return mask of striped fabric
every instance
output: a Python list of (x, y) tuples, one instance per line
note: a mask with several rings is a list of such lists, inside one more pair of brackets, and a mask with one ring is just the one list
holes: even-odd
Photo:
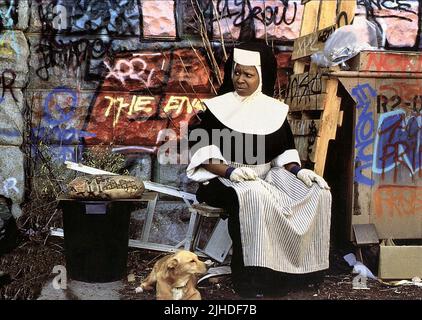
[(331, 206), (331, 193), (327, 190), (323, 190), (315, 182), (310, 189), (293, 174), (280, 167), (273, 167), (269, 164), (255, 166), (231, 163), (233, 167), (245, 166), (254, 169), (258, 176), (259, 180), (236, 183), (224, 178), (219, 178), (224, 185), (235, 188), (239, 201), (239, 213), (242, 243), (245, 266), (257, 266), (270, 268), (277, 271), (289, 273), (307, 273), (329, 268), (329, 253)]

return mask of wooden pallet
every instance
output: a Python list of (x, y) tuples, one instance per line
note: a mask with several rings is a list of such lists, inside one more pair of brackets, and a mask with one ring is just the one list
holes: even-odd
[(337, 128), (342, 122), (342, 114), (340, 110), (341, 98), (337, 96), (339, 83), (337, 79), (322, 75), (323, 73), (316, 64), (311, 63), (310, 56), (324, 48), (324, 44), (330, 35), (338, 28), (353, 21), (356, 8), (356, 2), (347, 0), (333, 1), (312, 0), (305, 3), (303, 16), (300, 35), (295, 41), (292, 56), (294, 61), (293, 74), (289, 79), (286, 98), (286, 102), (290, 107), (289, 119), (295, 139), (296, 146), (299, 152), (302, 161), (305, 165), (314, 169), (317, 174), (323, 175), (329, 142), (331, 139), (335, 139)]

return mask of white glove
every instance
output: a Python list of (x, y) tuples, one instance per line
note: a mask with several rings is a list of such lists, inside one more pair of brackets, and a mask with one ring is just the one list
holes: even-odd
[(253, 169), (246, 167), (242, 167), (234, 169), (230, 176), (230, 180), (233, 182), (240, 182), (250, 180), (255, 180), (258, 178), (257, 175)]
[(317, 175), (314, 171), (307, 169), (301, 169), (297, 174), (297, 178), (299, 179), (309, 187), (313, 186), (312, 185), (313, 180), (314, 181), (318, 184), (320, 188), (329, 190), (330, 188), (327, 183), (321, 176)]

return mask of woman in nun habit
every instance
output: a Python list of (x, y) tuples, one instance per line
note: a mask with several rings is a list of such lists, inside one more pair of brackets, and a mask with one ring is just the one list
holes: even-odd
[[(262, 43), (243, 43), (234, 48), (233, 53), (226, 62), (224, 80), (216, 97), (206, 101), (206, 110), (198, 115), (201, 123), (189, 127), (191, 148), (187, 177), (201, 183), (197, 192), (197, 199), (210, 205), (224, 208), (228, 215), (228, 226), (233, 245), (231, 265), (234, 289), (242, 296), (253, 297), (277, 285), (275, 280), (285, 273), (296, 274), (310, 273), (328, 268), (331, 207), (331, 195), (326, 181), (311, 170), (300, 168), (301, 163), (287, 118), (288, 106), (280, 101), (273, 98), (277, 67), (276, 59), (270, 48)], [(204, 136), (205, 132), (209, 138), (191, 142), (191, 137)]]

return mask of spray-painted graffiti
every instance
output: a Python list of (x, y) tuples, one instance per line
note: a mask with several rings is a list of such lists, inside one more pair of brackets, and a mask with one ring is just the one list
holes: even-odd
[[(184, 2), (186, 17), (183, 18), (187, 21), (184, 27), (187, 33), (197, 33), (198, 28), (189, 27), (199, 24), (198, 13), (202, 15), (209, 33), (216, 39), (223, 37), (227, 39), (247, 39), (253, 37), (272, 39), (280, 41), (291, 41), (296, 39), (299, 35), (304, 7), (304, 2), (297, 0), (252, 0), (248, 1), (232, 0), (185, 0)], [(358, 4), (356, 14), (358, 20), (366, 19), (375, 23), (384, 35), (387, 49), (402, 48), (417, 50), (422, 45), (420, 40), (422, 25), (420, 21), (422, 10), (418, 0), (356, 0)], [(342, 26), (352, 21), (356, 18), (348, 15), (344, 12), (338, 12), (337, 25)], [(193, 10), (194, 5), (198, 7), (196, 15)]]
[(399, 80), (390, 80), (390, 79), (383, 82), (383, 84), (379, 86), (377, 100), (377, 113), (384, 113), (398, 109), (402, 109), (418, 113), (422, 111), (422, 93), (420, 88), (422, 88), (422, 81), (418, 79), (408, 79), (404, 82)]
[(355, 159), (356, 163), (355, 172), (355, 181), (363, 184), (372, 186), (374, 182), (371, 177), (365, 176), (362, 171), (367, 168), (372, 168), (372, 152), (367, 150), (372, 146), (374, 139), (374, 127), (373, 112), (369, 111), (373, 97), (376, 97), (376, 91), (368, 84), (361, 84), (352, 89), (352, 95), (357, 102), (356, 109), (357, 107), (359, 113), (355, 132), (356, 136), (355, 141), (355, 147), (357, 151)]
[[(43, 80), (49, 80), (51, 69), (56, 66), (66, 69), (74, 70), (80, 67), (84, 61), (88, 64), (86, 77), (91, 73), (91, 62), (104, 59), (105, 54), (111, 54), (113, 40), (111, 36), (140, 35), (139, 26), (139, 12), (136, 0), (114, 1), (69, 1), (57, 0), (46, 3), (39, 0), (38, 11), (39, 17), (42, 22), (41, 39), (35, 50), (39, 57), (39, 63), (35, 73)], [(104, 71), (100, 70), (96, 75)]]
[[(0, 8), (0, 32), (4, 29), (12, 29), (17, 21), (17, 14), (18, 0), (6, 0), (5, 3), (6, 7)], [(12, 30), (7, 30), (2, 34), (0, 36), (0, 51), (3, 55), (8, 56), (15, 54), (20, 55), (20, 49), (16, 39), (16, 33)]]
[(202, 101), (215, 95), (212, 91), (213, 81), (204, 53), (199, 50), (179, 49), (163, 51), (159, 53), (151, 51), (131, 52), (116, 55), (113, 59), (105, 61), (108, 71), (103, 83), (89, 113), (89, 119), (86, 131), (97, 133), (95, 137), (84, 139), (88, 144), (103, 143), (111, 143), (124, 145), (155, 146), (160, 143), (158, 138), (160, 130), (170, 127), (178, 128), (180, 122), (187, 121), (198, 111), (203, 109)]
[(13, 70), (9, 69), (7, 69), (2, 72), (1, 78), (2, 92), (0, 99), (0, 104), (4, 101), (4, 97), (7, 90), (9, 91), (11, 95), (15, 102), (19, 101), (18, 100), (15, 96), (13, 89), (13, 85), (16, 79), (16, 74)]
[(110, 50), (110, 43), (105, 42), (101, 39), (82, 39), (74, 41), (69, 39), (66, 43), (60, 43), (50, 42), (44, 39), (39, 42), (36, 51), (42, 59), (36, 70), (36, 74), (42, 79), (48, 81), (50, 76), (51, 68), (58, 66), (63, 69), (76, 70), (86, 60), (89, 66), (91, 59), (96, 59), (104, 57), (105, 53)]
[(422, 72), (422, 55), (415, 55), (411, 56), (407, 55), (401, 55), (393, 52), (389, 53), (381, 52), (373, 52), (368, 54), (368, 59), (364, 69), (370, 71), (393, 72)]
[(422, 157), (422, 114), (420, 113), (406, 118), (406, 112), (403, 110), (397, 110), (380, 115), (378, 127), (374, 147), (374, 151), (373, 172), (380, 174), (384, 177), (385, 173), (394, 169), (394, 177), (393, 181), (397, 182), (398, 167), (406, 167), (412, 176), (418, 171), (422, 177), (420, 169)]
[[(166, 60), (162, 53), (135, 53), (127, 58), (120, 58), (116, 60), (114, 67), (111, 67), (107, 61), (104, 62), (109, 72), (106, 77), (106, 79), (113, 78), (119, 80), (124, 85), (126, 84), (126, 80), (135, 80), (135, 82), (142, 82), (146, 88), (150, 88), (153, 86), (152, 81), (153, 76), (156, 80), (158, 78), (154, 73), (166, 70)], [(161, 67), (156, 71), (157, 59), (161, 61)], [(152, 61), (153, 66), (150, 66)], [(147, 67), (149, 63), (150, 67)]]
[(422, 197), (420, 196), (422, 192), (422, 188), (417, 186), (384, 185), (378, 187), (374, 195), (374, 209), (375, 213), (378, 218), (406, 217), (418, 216), (422, 215)]
[(154, 96), (117, 93), (119, 94), (109, 95), (101, 94), (97, 100), (91, 115), (87, 130), (96, 133), (95, 137), (84, 139), (87, 143), (91, 144), (112, 142), (116, 144), (131, 145), (153, 146), (157, 145), (158, 137), (160, 131), (169, 127), (178, 128), (181, 122), (186, 122), (197, 112), (204, 109), (202, 102), (207, 98), (199, 98), (198, 96), (186, 95), (166, 95), (162, 98), (159, 96)]
[(204, 110), (202, 103), (204, 99), (193, 98), (193, 100), (187, 96), (171, 96), (165, 101), (164, 101), (162, 110), (160, 111), (157, 105), (155, 97), (132, 95), (130, 102), (126, 101), (124, 97), (119, 97), (105, 96), (104, 99), (109, 100), (109, 103), (104, 114), (106, 118), (114, 114), (113, 127), (115, 127), (119, 121), (123, 110), (124, 110), (127, 117), (133, 121), (145, 121), (157, 114), (163, 119), (172, 118), (178, 118), (184, 114), (191, 115), (196, 111)]
[(0, 7), (0, 31), (4, 29), (9, 29), (13, 27), (16, 23), (18, 19), (18, 14), (17, 9), (19, 5), (19, 0), (6, 0), (1, 4), (5, 7)]
[(188, 25), (193, 24), (198, 24), (197, 17), (198, 13), (202, 14), (209, 33), (219, 40), (221, 36), (228, 39), (245, 39), (251, 37), (263, 38), (268, 37), (274, 39), (286, 41), (296, 38), (299, 34), (303, 8), (299, 0), (268, 0), (264, 1), (256, 0), (247, 1), (229, 0), (201, 1), (189, 0), (184, 3), (187, 8), (185, 11), (189, 12), (193, 6), (197, 6), (197, 13), (193, 12), (187, 15)]
[[(255, 19), (263, 23), (267, 26), (272, 24), (279, 25), (283, 23), (288, 25), (292, 24), (295, 20), (298, 8), (298, 2), (286, 0), (276, 1), (267, 1), (264, 6), (260, 5), (258, 1), (241, 1), (217, 0), (215, 6), (218, 13), (219, 20), (220, 19), (228, 18), (233, 19), (233, 25), (237, 27), (241, 26), (244, 23), (249, 20)], [(287, 13), (290, 8), (293, 12), (292, 16), (288, 17)], [(216, 17), (213, 21), (217, 21)]]
[(325, 91), (326, 81), (322, 79), (321, 74), (317, 74), (303, 73), (305, 74), (293, 75), (290, 77), (289, 82), (287, 89), (287, 102), (292, 110), (296, 109), (299, 105), (299, 108), (304, 109), (308, 106), (311, 106), (312, 110), (318, 108), (318, 96)]
[(303, 6), (301, 6), (299, 1), (284, 0), (274, 1), (236, 1), (222, 0), (216, 2), (214, 12), (218, 12), (213, 16), (213, 33), (215, 37), (220, 37), (220, 30), (227, 37), (241, 38), (245, 36), (244, 32), (254, 34), (259, 38), (267, 37), (287, 40), (296, 38), (299, 34)]
[[(103, 1), (89, 0), (57, 0), (51, 1), (46, 5), (39, 7), (40, 18), (45, 22), (49, 22), (49, 31), (54, 30), (64, 33), (74, 35), (78, 33), (98, 33), (112, 35), (139, 35), (139, 12), (137, 0), (123, 0), (119, 1), (107, 0)], [(42, 4), (42, 0), (38, 0), (39, 4)]]
[[(422, 9), (419, 1), (415, 0), (358, 0), (358, 14), (364, 14), (367, 19), (373, 22), (385, 33), (386, 41), (386, 48), (390, 49), (400, 47), (410, 48), (416, 50), (420, 47), (421, 25), (420, 18), (422, 15)], [(403, 32), (398, 32), (398, 30), (403, 30)]]
[(78, 97), (76, 92), (68, 88), (62, 87), (58, 87), (48, 94), (43, 105), (43, 117), (40, 125), (32, 130), (32, 140), (34, 145), (36, 145), (40, 142), (47, 144), (57, 144), (61, 146), (61, 151), (60, 158), (64, 160), (69, 159), (69, 154), (73, 154), (74, 150), (72, 144), (80, 143), (82, 138), (90, 137), (94, 137), (96, 134), (80, 130), (72, 126), (72, 119), (74, 118), (77, 111), (78, 101)]

